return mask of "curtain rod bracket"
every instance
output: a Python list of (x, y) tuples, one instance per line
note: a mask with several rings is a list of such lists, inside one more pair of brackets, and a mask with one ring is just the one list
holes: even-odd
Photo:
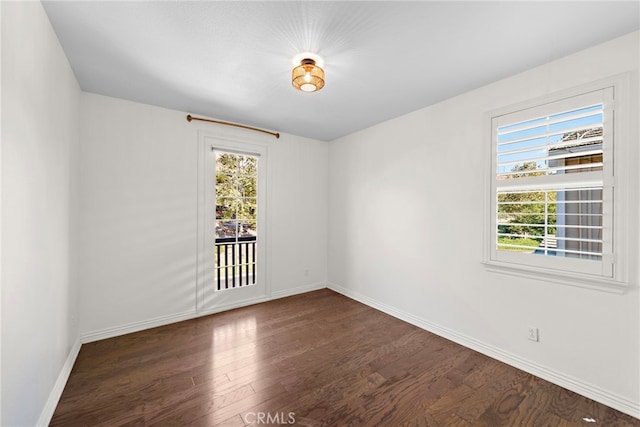
[(262, 129), (250, 126), (229, 122), (221, 121), (210, 119), (194, 117), (189, 113), (186, 117), (187, 121), (190, 122), (194, 120), (202, 121), (231, 126), (251, 130), (268, 134), (275, 136), (278, 140), (280, 137), (280, 133)]

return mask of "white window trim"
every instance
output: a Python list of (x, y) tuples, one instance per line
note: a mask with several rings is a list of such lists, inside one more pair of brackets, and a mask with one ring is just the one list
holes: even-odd
[[(632, 221), (636, 212), (637, 196), (633, 191), (636, 184), (631, 180), (635, 175), (630, 172), (630, 166), (635, 167), (632, 160), (637, 158), (637, 149), (638, 127), (636, 115), (637, 101), (633, 103), (632, 90), (638, 90), (632, 83), (638, 80), (637, 72), (629, 72), (620, 75), (545, 96), (540, 98), (501, 108), (485, 113), (484, 118), (484, 135), (483, 139), (486, 149), (484, 225), (483, 246), (483, 263), (488, 271), (492, 272), (610, 292), (623, 293), (628, 289), (632, 280), (629, 261), (631, 255), (637, 255), (637, 242), (629, 240), (638, 236), (637, 221)], [(614, 196), (613, 211), (613, 255), (611, 277), (573, 272), (546, 267), (495, 260), (492, 256), (495, 235), (492, 227), (495, 196), (493, 189), (492, 174), (495, 174), (494, 163), (494, 147), (492, 122), (493, 118), (606, 88), (613, 87), (614, 93), (615, 118), (613, 132), (615, 140), (613, 156)]]

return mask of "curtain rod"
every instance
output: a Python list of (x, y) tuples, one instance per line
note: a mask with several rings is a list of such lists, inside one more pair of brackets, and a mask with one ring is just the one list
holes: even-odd
[(186, 117), (187, 121), (190, 122), (193, 120), (203, 121), (236, 127), (252, 130), (272, 135), (279, 139), (280, 135), (278, 132), (274, 132), (258, 128), (240, 124), (228, 122), (209, 119), (203, 118), (194, 117), (189, 114)]

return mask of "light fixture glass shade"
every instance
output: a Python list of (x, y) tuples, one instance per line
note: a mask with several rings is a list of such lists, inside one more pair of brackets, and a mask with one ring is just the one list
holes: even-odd
[(295, 88), (305, 92), (314, 92), (323, 88), (325, 83), (324, 79), (325, 77), (324, 70), (320, 67), (316, 65), (314, 60), (310, 59), (303, 59), (300, 65), (295, 67), (292, 72), (292, 83)]

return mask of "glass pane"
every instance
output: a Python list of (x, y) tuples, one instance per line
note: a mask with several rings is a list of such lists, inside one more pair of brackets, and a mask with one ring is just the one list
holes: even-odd
[(237, 221), (233, 220), (216, 220), (216, 239), (227, 238), (236, 238), (237, 234)]
[(244, 199), (238, 199), (238, 219), (246, 219), (255, 220), (257, 213), (257, 198), (246, 198)]
[(245, 221), (240, 221), (238, 225), (239, 237), (253, 237), (257, 236), (257, 222), (254, 220), (247, 220)]
[(497, 249), (509, 251), (587, 259), (601, 259), (602, 253), (603, 225), (602, 200), (603, 194), (602, 187), (553, 190), (514, 191), (498, 193), (497, 219)]
[(237, 187), (239, 197), (257, 197), (257, 176), (253, 175), (254, 176), (242, 175), (237, 178), (238, 183)]
[(256, 157), (244, 155), (245, 156), (238, 156), (238, 172), (240, 175), (257, 176), (257, 159)]
[(594, 171), (602, 171), (603, 153), (596, 153), (598, 154), (593, 154), (578, 156), (573, 157), (564, 159), (562, 165), (566, 168), (563, 173), (576, 173)]
[(603, 119), (603, 113), (599, 113), (590, 116), (570, 119), (549, 125), (549, 131), (563, 131), (574, 128), (579, 127), (583, 127), (596, 124), (598, 123), (602, 123)]
[(215, 192), (217, 197), (235, 197), (239, 196), (237, 178), (236, 176), (219, 173), (216, 176), (216, 190)]
[(227, 267), (233, 265), (233, 258), (234, 244), (228, 244), (224, 243), (215, 245), (215, 252), (214, 250), (215, 258), (215, 264), (217, 268)]
[(237, 218), (239, 205), (238, 199), (225, 197), (223, 198), (216, 198), (216, 219), (233, 219)]
[(590, 112), (598, 111), (602, 110), (602, 104), (598, 104), (592, 106), (579, 109), (556, 114), (550, 117), (551, 120), (555, 120), (569, 117)]
[(498, 137), (498, 142), (503, 143), (509, 141), (521, 139), (525, 138), (530, 139), (545, 133), (547, 129), (546, 126), (539, 126), (537, 127), (514, 131), (506, 133), (502, 133), (505, 128), (500, 128), (499, 131), (501, 133)]
[(216, 173), (219, 173), (229, 175), (235, 175), (237, 170), (238, 164), (238, 155), (231, 153), (216, 152)]
[(514, 123), (515, 124), (504, 125), (500, 127), (500, 132), (504, 133), (511, 132), (524, 127), (533, 127), (538, 124), (544, 123), (548, 119), (545, 117), (540, 117), (540, 118), (528, 120), (527, 121)]

